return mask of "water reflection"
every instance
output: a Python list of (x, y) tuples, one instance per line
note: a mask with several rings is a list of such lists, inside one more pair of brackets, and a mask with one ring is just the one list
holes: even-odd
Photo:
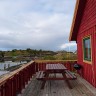
[(6, 61), (2, 63), (0, 63), (0, 76), (9, 72), (5, 70), (7, 68), (18, 65), (23, 64), (28, 62), (26, 61), (14, 62), (10, 61)]
[(1, 76), (9, 72), (10, 71), (0, 71), (0, 76)]

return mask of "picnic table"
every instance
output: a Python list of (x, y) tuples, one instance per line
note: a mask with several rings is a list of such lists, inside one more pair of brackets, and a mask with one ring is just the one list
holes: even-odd
[[(69, 81), (70, 79), (74, 79), (72, 80), (76, 79), (76, 77), (73, 73), (72, 75), (72, 71), (71, 73), (63, 64), (46, 64), (46, 68), (45, 71), (40, 71), (38, 74), (37, 78), (38, 80), (42, 80), (43, 81), (42, 84), (41, 89), (43, 89), (47, 80), (65, 80), (69, 88), (72, 89), (72, 87)], [(58, 73), (62, 74), (62, 77), (56, 78), (58, 77), (51, 77), (48, 75), (53, 74), (55, 74)], [(70, 77), (70, 78), (69, 79), (69, 77)]]

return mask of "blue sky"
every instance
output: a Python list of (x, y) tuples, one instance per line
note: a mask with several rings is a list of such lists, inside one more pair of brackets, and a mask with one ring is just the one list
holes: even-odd
[(69, 43), (68, 39), (70, 31), (73, 16), (76, 0), (0, 0), (0, 50), (6, 50), (19, 49), (23, 49), (30, 48), (35, 49), (54, 50), (54, 51), (59, 50), (76, 50), (76, 45), (74, 42), (70, 43)]

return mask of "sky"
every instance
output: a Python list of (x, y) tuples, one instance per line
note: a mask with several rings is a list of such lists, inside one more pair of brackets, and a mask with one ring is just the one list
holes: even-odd
[(75, 51), (76, 49), (76, 44), (75, 42), (71, 42), (71, 43), (68, 41), (70, 30), (72, 22), (74, 11), (76, 0), (0, 0), (0, 50), (4, 50), (21, 49), (25, 49), (29, 48), (34, 49), (40, 50), (38, 49), (47, 50), (51, 50), (55, 51), (62, 50), (68, 50)]

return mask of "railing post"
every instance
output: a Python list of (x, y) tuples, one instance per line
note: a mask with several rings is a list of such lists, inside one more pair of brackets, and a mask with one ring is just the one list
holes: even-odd
[(4, 85), (2, 85), (1, 84), (0, 89), (1, 96), (4, 96)]
[(28, 81), (30, 81), (30, 66), (28, 66)]
[(22, 87), (21, 82), (22, 82), (21, 79), (21, 73), (20, 71), (18, 75), (19, 77), (18, 82), (19, 80), (18, 85), (19, 85), (18, 88), (18, 90), (19, 88), (18, 93), (21, 93), (22, 88), (21, 85)]
[[(9, 96), (7, 95), (12, 96), (13, 96), (12, 93), (13, 93), (12, 84), (12, 78), (9, 78), (6, 82), (6, 95), (4, 96)], [(7, 93), (8, 91), (8, 95)]]
[(25, 76), (26, 72), (26, 69), (24, 68), (23, 72), (24, 70), (24, 79), (23, 77), (24, 81), (24, 88), (26, 84), (26, 74)]
[(38, 63), (35, 62), (36, 70), (37, 73), (38, 71), (38, 67), (39, 69)]
[[(35, 61), (32, 65), (34, 66), (32, 66), (33, 68), (33, 74), (32, 75), (36, 73), (36, 66)], [(38, 68), (38, 67), (37, 66), (37, 68)]]
[(14, 77), (12, 79), (12, 86), (13, 92), (13, 96), (16, 96), (16, 75), (14, 75)]
[[(31, 79), (33, 74), (32, 73), (32, 63), (30, 66), (30, 79)], [(34, 66), (35, 68), (35, 64), (34, 62)]]
[(19, 91), (19, 73), (17, 73), (17, 92), (16, 92), (18, 95)]
[(18, 94), (18, 93), (19, 89), (18, 91), (19, 85), (19, 79), (18, 72), (15, 77), (16, 79), (16, 94)]

